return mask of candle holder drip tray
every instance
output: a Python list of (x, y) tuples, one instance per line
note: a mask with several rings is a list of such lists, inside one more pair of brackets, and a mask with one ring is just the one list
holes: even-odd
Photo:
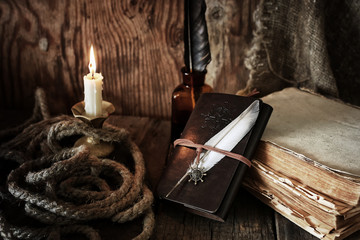
[[(101, 116), (91, 117), (86, 115), (84, 100), (74, 105), (71, 109), (74, 116), (90, 126), (94, 128), (98, 129), (102, 128), (104, 122), (115, 110), (115, 109), (112, 103), (106, 101), (102, 101), (102, 106), (103, 112)], [(114, 146), (110, 142), (106, 142), (97, 137), (93, 136), (87, 136), (85, 135), (77, 140), (74, 145), (76, 147), (83, 145), (87, 146), (92, 154), (101, 157), (107, 156), (114, 150)]]

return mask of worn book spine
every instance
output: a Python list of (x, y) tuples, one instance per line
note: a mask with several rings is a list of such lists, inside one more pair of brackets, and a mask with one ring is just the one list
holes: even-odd
[[(272, 108), (268, 105), (263, 103), (261, 106), (260, 114), (257, 122), (252, 131), (252, 134), (250, 138), (246, 149), (243, 155), (244, 156), (249, 159), (252, 157), (257, 147), (262, 135), (264, 131), (269, 118), (272, 112)], [(234, 177), (230, 186), (229, 189), (232, 189), (232, 191), (228, 191), (226, 196), (223, 201), (225, 202), (218, 210), (217, 214), (221, 219), (225, 219), (227, 213), (239, 190), (242, 181), (245, 175), (246, 167), (239, 166), (237, 172)]]

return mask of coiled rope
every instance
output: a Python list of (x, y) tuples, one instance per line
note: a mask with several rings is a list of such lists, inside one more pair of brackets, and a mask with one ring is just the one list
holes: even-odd
[[(7, 171), (7, 183), (0, 183), (0, 209), (4, 209), (8, 205), (17, 204), (26, 215), (41, 223), (41, 227), (15, 225), (4, 211), (0, 210), (0, 234), (3, 239), (61, 239), (62, 235), (73, 233), (81, 234), (89, 239), (101, 239), (98, 233), (87, 222), (93, 220), (109, 219), (117, 223), (123, 223), (134, 219), (143, 216), (143, 231), (133, 239), (147, 239), (151, 236), (155, 223), (154, 214), (152, 210), (153, 197), (152, 193), (144, 183), (145, 167), (142, 155), (138, 148), (131, 140), (127, 131), (107, 124), (101, 129), (94, 129), (77, 119), (67, 116), (61, 116), (50, 118), (48, 112), (43, 91), (39, 88), (36, 93), (36, 102), (32, 119), (16, 128), (0, 132), (0, 141), (5, 138), (10, 140), (0, 145), (0, 170)], [(112, 159), (96, 157), (90, 153), (88, 148), (84, 146), (76, 147), (64, 146), (63, 142), (72, 137), (77, 137), (83, 135), (93, 137), (113, 144), (127, 150), (132, 159), (133, 164), (130, 166), (113, 156)], [(11, 166), (9, 170), (5, 166)]]

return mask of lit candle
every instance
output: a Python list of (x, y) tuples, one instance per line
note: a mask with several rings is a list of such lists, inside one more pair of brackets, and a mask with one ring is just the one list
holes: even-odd
[(96, 64), (94, 54), (93, 46), (91, 46), (90, 53), (90, 60), (89, 67), (90, 73), (84, 76), (84, 88), (85, 100), (84, 98), (85, 106), (85, 111), (86, 115), (90, 117), (94, 117), (101, 116), (102, 114), (102, 91), (103, 77), (100, 73), (96, 73)]

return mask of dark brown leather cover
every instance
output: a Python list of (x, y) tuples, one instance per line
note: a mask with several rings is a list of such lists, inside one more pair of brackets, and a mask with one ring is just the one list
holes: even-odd
[[(160, 180), (158, 187), (158, 196), (168, 200), (182, 205), (197, 214), (221, 221), (223, 221), (232, 202), (235, 197), (245, 172), (248, 167), (243, 163), (228, 157), (225, 157), (206, 173), (208, 174), (203, 178), (204, 182), (200, 182), (196, 185), (192, 182), (184, 181), (167, 197), (165, 197), (172, 188), (185, 173), (196, 156), (195, 150), (187, 147), (177, 146), (169, 157), (167, 166)], [(198, 101), (194, 110), (190, 117), (181, 137), (188, 139), (196, 143), (203, 144), (220, 131), (248, 107), (257, 98), (243, 97), (234, 95), (215, 93), (208, 93), (202, 95)], [(260, 139), (272, 111), (270, 106), (261, 102), (259, 115), (255, 125), (251, 131), (236, 145), (232, 152), (240, 154), (251, 160), (251, 157)]]

